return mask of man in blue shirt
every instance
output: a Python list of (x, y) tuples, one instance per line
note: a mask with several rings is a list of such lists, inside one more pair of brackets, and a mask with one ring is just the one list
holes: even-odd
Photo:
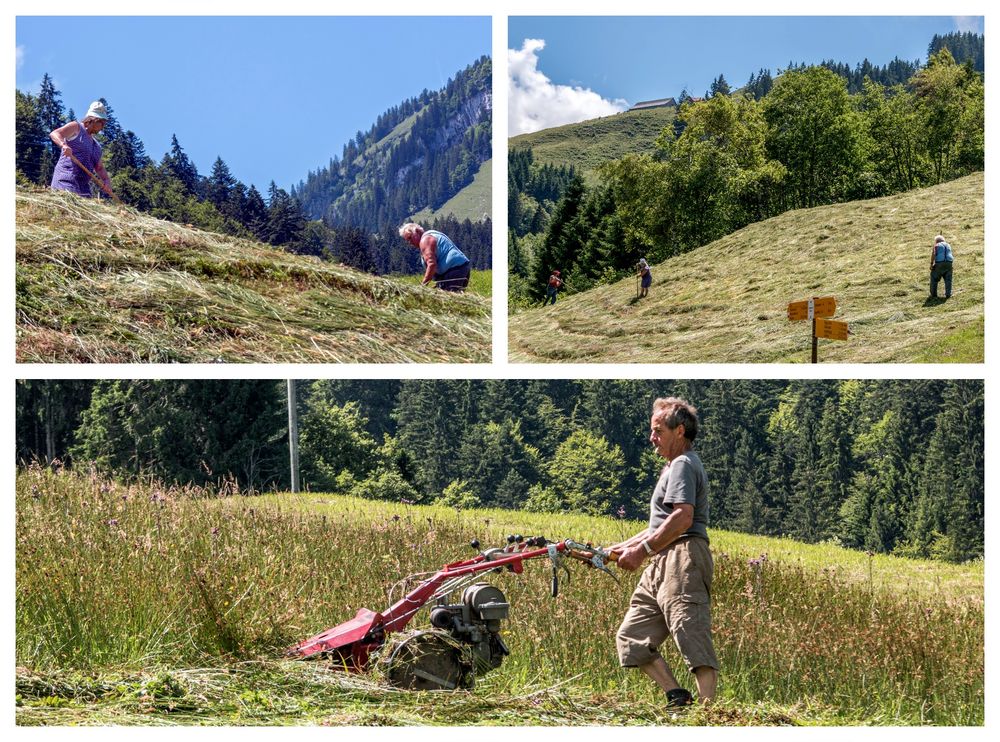
[(433, 279), (436, 283), (436, 287), (447, 291), (462, 292), (467, 287), (471, 273), (471, 262), (445, 233), (434, 230), (426, 230), (417, 223), (405, 223), (398, 231), (402, 238), (420, 251), (421, 262), (425, 269), (422, 284), (426, 285)]
[(950, 298), (952, 291), (952, 277), (953, 257), (952, 248), (941, 235), (936, 235), (931, 260), (930, 294), (931, 298), (937, 298), (937, 289), (939, 281), (943, 278), (945, 286), (945, 299)]

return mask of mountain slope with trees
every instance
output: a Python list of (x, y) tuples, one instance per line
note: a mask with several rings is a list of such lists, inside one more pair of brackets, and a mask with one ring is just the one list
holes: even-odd
[[(521, 180), (510, 180), (509, 208), (514, 215), (508, 237), (511, 266), (509, 305), (515, 311), (541, 300), (548, 274), (560, 268), (570, 294), (631, 275), (640, 256), (655, 262), (708, 243), (745, 226), (792, 209), (867, 199), (940, 183), (983, 170), (985, 152), (984, 76), (975, 53), (984, 37), (959, 35), (934, 40), (925, 66), (897, 61), (881, 69), (866, 62), (854, 68), (828, 61), (813, 66), (791, 65), (774, 79), (766, 69), (754, 74), (745, 88), (732, 92), (721, 75), (703, 100), (682, 94), (678, 108), (668, 108), (674, 117), (653, 142), (613, 158), (602, 154), (602, 138), (587, 140), (590, 170), (582, 170), (583, 157), (552, 161), (512, 139), (509, 158), (531, 156), (535, 173), (543, 166), (573, 168), (580, 179), (563, 178), (554, 194), (540, 201)], [(575, 148), (576, 134), (552, 130), (532, 135), (547, 148), (558, 147), (562, 139)], [(613, 144), (616, 116), (595, 122), (608, 131), (603, 138)]]
[[(491, 155), (491, 64), (485, 57), (459, 73), (439, 92), (426, 91), (381, 115), (367, 133), (360, 132), (344, 147), (344, 160), (331, 159), (329, 168), (310, 174), (309, 180), (286, 192), (272, 181), (264, 194), (238, 180), (220, 155), (207, 175), (200, 173), (174, 134), (168, 150), (159, 163), (147, 155), (143, 141), (123, 124), (105, 99), (109, 120), (98, 138), (104, 147), (104, 163), (112, 179), (113, 189), (125, 203), (155, 217), (273, 245), (294, 253), (315, 256), (379, 274), (420, 272), (419, 262), (413, 250), (399, 239), (396, 229), (407, 217), (425, 208), (438, 210), (425, 226), (444, 230), (460, 223), (463, 239), (460, 246), (480, 271), (492, 268), (492, 234), (488, 195), (484, 200), (482, 178), (475, 178)], [(16, 136), (15, 161), (18, 184), (48, 186), (59, 152), (47, 134), (75, 117), (73, 110), (66, 110), (50, 75), (44, 75), (38, 95), (15, 91)]]
[[(556, 306), (525, 310), (509, 319), (509, 355), (512, 362), (694, 362), (809, 362), (810, 333), (806, 323), (787, 321), (786, 304), (814, 296), (834, 296), (838, 304), (836, 319), (849, 322), (851, 335), (846, 342), (820, 340), (819, 360), (843, 362), (982, 362), (984, 349), (984, 175), (979, 172), (950, 182), (882, 198), (795, 210), (748, 226), (708, 244), (652, 265), (653, 283), (648, 297), (638, 301), (635, 276), (558, 299)], [(944, 234), (955, 249), (954, 295), (946, 301), (928, 299), (929, 256), (935, 234)], [(565, 220), (567, 240), (580, 233), (572, 219)]]
[[(368, 132), (360, 132), (346, 144), (340, 157), (331, 159), (328, 165), (312, 172), (291, 191), (312, 218), (321, 218), (329, 226), (352, 225), (374, 233), (399, 224), (422, 209), (437, 210), (472, 183), (481, 166), (491, 158), (492, 116), (492, 66), (489, 57), (483, 57), (456, 75), (442, 90), (432, 93), (427, 91), (385, 112)], [(453, 216), (481, 221), (484, 215), (480, 212)]]

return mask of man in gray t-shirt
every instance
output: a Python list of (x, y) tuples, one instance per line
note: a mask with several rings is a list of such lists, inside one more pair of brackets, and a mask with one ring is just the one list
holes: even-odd
[(689, 450), (672, 460), (664, 467), (653, 493), (650, 504), (649, 534), (653, 534), (673, 511), (675, 504), (690, 504), (693, 508), (693, 524), (682, 536), (698, 536), (708, 541), (707, 527), (709, 512), (708, 489), (707, 477), (700, 458), (695, 451)]
[(656, 399), (651, 419), (651, 443), (667, 462), (651, 497), (649, 527), (631, 538), (608, 548), (617, 555), (618, 566), (627, 571), (638, 569), (647, 558), (651, 560), (632, 596), (629, 609), (616, 635), (616, 642), (620, 663), (624, 667), (638, 667), (666, 692), (668, 706), (682, 706), (692, 703), (691, 693), (680, 687), (657, 648), (668, 636), (672, 637), (689, 670), (694, 674), (700, 700), (707, 703), (715, 697), (719, 667), (711, 636), (710, 591), (714, 564), (708, 546), (707, 524), (709, 511), (707, 478), (699, 456), (691, 449), (698, 427), (697, 410), (683, 399)]

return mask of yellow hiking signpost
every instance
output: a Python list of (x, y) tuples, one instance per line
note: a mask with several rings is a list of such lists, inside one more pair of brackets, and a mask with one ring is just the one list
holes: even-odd
[(847, 340), (849, 332), (847, 322), (825, 319), (834, 315), (837, 307), (835, 297), (814, 297), (807, 300), (788, 303), (788, 317), (789, 321), (812, 320), (812, 350), (811, 363), (817, 363), (818, 337), (837, 340)]
[[(827, 297), (815, 298), (807, 300), (793, 302), (788, 305), (788, 316), (789, 320), (799, 320), (812, 319), (815, 317), (832, 317), (836, 311), (836, 301), (834, 297)], [(812, 312), (810, 312), (810, 305), (812, 305)]]
[(815, 321), (816, 325), (815, 335), (819, 337), (838, 340), (848, 340), (848, 324), (845, 322), (823, 319), (818, 319)]

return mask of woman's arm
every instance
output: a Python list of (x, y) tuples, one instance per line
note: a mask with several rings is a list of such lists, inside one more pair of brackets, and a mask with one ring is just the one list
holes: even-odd
[(61, 150), (63, 154), (69, 156), (72, 151), (68, 144), (68, 141), (76, 138), (79, 133), (79, 123), (72, 121), (54, 130), (49, 134), (50, 138)]

